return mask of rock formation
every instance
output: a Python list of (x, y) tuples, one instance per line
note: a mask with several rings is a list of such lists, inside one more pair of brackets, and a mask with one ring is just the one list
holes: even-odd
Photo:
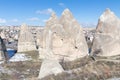
[(35, 50), (36, 50), (36, 47), (34, 38), (27, 25), (25, 24), (24, 23), (21, 27), (20, 33), (18, 41), (18, 52), (30, 51)]
[(9, 58), (7, 53), (5, 44), (2, 38), (0, 36), (0, 61), (3, 60), (3, 61), (7, 61)]
[(74, 18), (72, 15), (72, 14), (67, 8), (62, 14), (61, 19), (60, 17), (60, 21), (55, 14), (56, 13), (52, 13), (51, 17), (50, 18), (46, 23), (46, 26), (43, 33), (43, 44), (41, 48), (39, 48), (40, 58), (44, 58), (43, 59), (47, 57), (48, 59), (48, 54), (50, 58), (51, 57), (55, 59), (64, 59), (68, 61), (74, 60), (78, 58), (83, 57), (87, 55), (88, 51), (87, 43), (86, 43), (82, 28), (81, 28), (79, 24)]
[(53, 75), (51, 74), (58, 75), (56, 74), (60, 73), (64, 71), (62, 67), (59, 63), (60, 62), (56, 60), (52, 60), (47, 59), (43, 60), (42, 65), (40, 69), (39, 75), (38, 78), (41, 79), (45, 77), (46, 76)]
[(70, 60), (86, 56), (88, 53), (88, 48), (85, 38), (83, 31), (83, 30), (80, 25), (75, 19), (72, 14), (69, 10), (70, 9), (65, 9), (62, 14), (61, 18), (60, 19), (60, 23), (62, 24), (65, 31), (67, 35), (67, 38), (65, 39), (69, 40), (66, 42), (69, 43), (68, 48), (68, 52), (69, 50), (68, 55)]
[(45, 30), (41, 30), (43, 31), (38, 31), (37, 34), (37, 38), (36, 42), (37, 40), (37, 44), (39, 51), (40, 56), (39, 54), (40, 59), (43, 59), (47, 57), (48, 55), (47, 56), (46, 44), (45, 45), (46, 41), (46, 39), (45, 41), (46, 37)]
[(110, 9), (106, 9), (106, 11), (101, 15), (99, 20), (98, 23), (96, 30), (96, 31), (93, 42), (92, 50), (92, 54), (102, 56), (111, 56), (120, 54), (120, 21), (111, 10), (110, 12)]
[[(4, 55), (2, 48), (2, 39), (0, 39), (0, 60), (3, 60), (3, 53)], [(0, 36), (0, 38), (1, 38), (1, 37)]]
[(4, 30), (0, 33), (0, 35), (2, 39), (6, 39), (5, 33)]
[(42, 47), (43, 39), (43, 34), (44, 30), (39, 30), (41, 31), (37, 31), (36, 42), (36, 43), (38, 47)]

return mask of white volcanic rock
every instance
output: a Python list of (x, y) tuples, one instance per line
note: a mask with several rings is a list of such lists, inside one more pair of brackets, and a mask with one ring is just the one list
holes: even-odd
[(50, 18), (46, 23), (46, 26), (43, 32), (42, 31), (42, 35), (45, 37), (39, 37), (40, 40), (38, 42), (42, 41), (41, 42), (39, 48), (40, 59), (49, 59), (54, 58), (55, 59), (57, 55), (55, 55), (52, 49), (53, 49), (53, 43), (52, 45), (53, 41), (54, 41), (52, 35), (53, 37), (53, 34), (57, 32), (58, 33), (61, 35), (63, 34), (62, 31), (63, 33), (62, 26), (63, 25), (60, 25), (56, 15), (54, 14), (56, 13), (52, 13), (51, 17)]
[(120, 21), (111, 10), (110, 12), (110, 9), (107, 9), (102, 15), (101, 17), (100, 15), (100, 18), (98, 22), (97, 29), (96, 27), (96, 32), (94, 37), (92, 49), (92, 54), (96, 55), (94, 54), (96, 54), (100, 56), (111, 56), (120, 54)]
[(50, 28), (51, 26), (56, 24), (57, 22), (58, 24), (58, 19), (55, 13), (53, 12), (52, 11), (51, 17), (47, 20), (46, 25), (46, 27)]
[(3, 30), (0, 34), (0, 35), (2, 39), (6, 39), (6, 37), (4, 32)]
[(112, 18), (117, 18), (112, 11), (111, 12), (109, 8), (107, 8), (105, 12), (100, 16), (100, 20), (103, 22), (107, 20), (109, 20), (109, 18), (114, 19)]
[(61, 18), (60, 19), (60, 24), (62, 24), (64, 29), (67, 34), (68, 39), (68, 43), (71, 45), (71, 49), (69, 45), (69, 47), (68, 50), (69, 48), (68, 52), (69, 54), (67, 55), (70, 56), (65, 59), (72, 60), (82, 57), (86, 56), (88, 53), (88, 48), (85, 38), (83, 31), (83, 30), (80, 25), (75, 19), (72, 15), (72, 13), (68, 10), (70, 9), (65, 9), (62, 14)]
[(48, 54), (50, 58), (51, 55), (51, 58), (58, 59), (63, 59), (69, 61), (74, 60), (78, 58), (86, 56), (88, 53), (88, 48), (87, 44), (85, 40), (85, 35), (84, 37), (83, 31), (79, 24), (74, 18), (72, 15), (72, 14), (67, 8), (62, 14), (61, 19), (60, 17), (60, 21), (55, 14), (55, 13), (52, 14), (50, 18), (46, 23), (46, 26), (43, 33), (43, 45), (41, 45), (40, 49), (39, 47), (40, 58), (45, 59), (43, 58), (48, 58)]
[(18, 52), (30, 51), (35, 50), (36, 50), (36, 47), (34, 38), (27, 25), (25, 24), (24, 23), (21, 27), (20, 35), (18, 41)]
[(56, 75), (59, 73), (63, 72), (64, 71), (62, 67), (59, 63), (60, 62), (56, 60), (52, 60), (46, 59), (47, 60), (43, 60), (40, 70), (38, 78), (41, 79), (45, 77), (53, 74)]

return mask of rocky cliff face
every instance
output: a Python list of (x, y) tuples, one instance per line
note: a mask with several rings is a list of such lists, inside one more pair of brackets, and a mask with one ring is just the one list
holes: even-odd
[(110, 12), (110, 9), (106, 9), (104, 13), (101, 15), (99, 20), (98, 23), (96, 30), (96, 31), (93, 42), (92, 51), (93, 54), (97, 54), (101, 56), (111, 56), (120, 54), (120, 21), (111, 10)]

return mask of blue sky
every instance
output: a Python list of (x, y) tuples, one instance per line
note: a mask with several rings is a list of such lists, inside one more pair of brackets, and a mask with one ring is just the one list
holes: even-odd
[(45, 25), (45, 21), (50, 17), (51, 12), (55, 11), (57, 15), (59, 18), (62, 12), (65, 8), (69, 8), (69, 10), (73, 13), (74, 17), (78, 20), (79, 23), (84, 24), (82, 23), (93, 24), (97, 24), (97, 22), (100, 16), (105, 10), (106, 8), (110, 8), (120, 19), (120, 0), (0, 0), (0, 25), (21, 25), (23, 23), (27, 23), (29, 25)]

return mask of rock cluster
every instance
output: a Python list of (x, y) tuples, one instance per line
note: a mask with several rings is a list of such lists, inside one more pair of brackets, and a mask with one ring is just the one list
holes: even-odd
[[(61, 59), (68, 60), (66, 61), (71, 61), (81, 57), (84, 57), (88, 52), (88, 48), (87, 43), (86, 43), (84, 34), (82, 29), (78, 23), (72, 15), (72, 13), (71, 13), (68, 9), (64, 10), (60, 19), (58, 19), (54, 12), (48, 21), (47, 20), (46, 26), (43, 32), (42, 31), (43, 36), (41, 38), (40, 36), (42, 44), (40, 44), (39, 53), (40, 51), (40, 58), (43, 59), (44, 59), (43, 63), (50, 66), (46, 67), (44, 64), (43, 64), (40, 71), (39, 78), (44, 77), (48, 75), (50, 75), (50, 73), (55, 74), (54, 70), (54, 66), (53, 65), (53, 69), (49, 70), (51, 64), (55, 61)], [(120, 21), (114, 13), (108, 9), (100, 16), (100, 19), (99, 19), (95, 34), (94, 35), (94, 39), (93, 39), (91, 55), (104, 56), (110, 56), (119, 55), (120, 53)], [(62, 72), (62, 68), (61, 68), (58, 66), (56, 66), (58, 70), (58, 71)], [(48, 62), (45, 63), (45, 60), (52, 60), (50, 63)], [(42, 74), (43, 72), (44, 74), (44, 75)], [(57, 63), (58, 64), (59, 60)], [(43, 67), (44, 65), (44, 69)], [(46, 69), (48, 70), (45, 70)]]
[(40, 32), (42, 35), (43, 36), (39, 36), (39, 38), (37, 42), (39, 43), (39, 51), (40, 59), (44, 59), (41, 66), (39, 76), (40, 79), (51, 74), (55, 74), (55, 75), (64, 71), (60, 64), (59, 65), (59, 60), (71, 61), (76, 59), (82, 57), (86, 56), (88, 53), (88, 47), (84, 36), (83, 31), (79, 24), (72, 15), (72, 13), (67, 9), (65, 10), (64, 10), (60, 19), (58, 19), (55, 13), (52, 13), (51, 17), (50, 18), (46, 23), (46, 27), (45, 27), (44, 31)]
[(88, 50), (87, 43), (86, 43), (82, 28), (81, 28), (79, 24), (72, 15), (72, 13), (67, 9), (65, 9), (62, 14), (61, 18), (59, 20), (57, 17), (53, 12), (50, 18), (46, 23), (46, 26), (42, 34), (44, 36), (42, 37), (41, 35), (41, 45), (39, 47), (40, 59), (53, 58), (57, 60), (62, 59), (66, 60), (67, 61), (71, 61), (76, 59), (82, 57), (86, 56), (88, 54)]

